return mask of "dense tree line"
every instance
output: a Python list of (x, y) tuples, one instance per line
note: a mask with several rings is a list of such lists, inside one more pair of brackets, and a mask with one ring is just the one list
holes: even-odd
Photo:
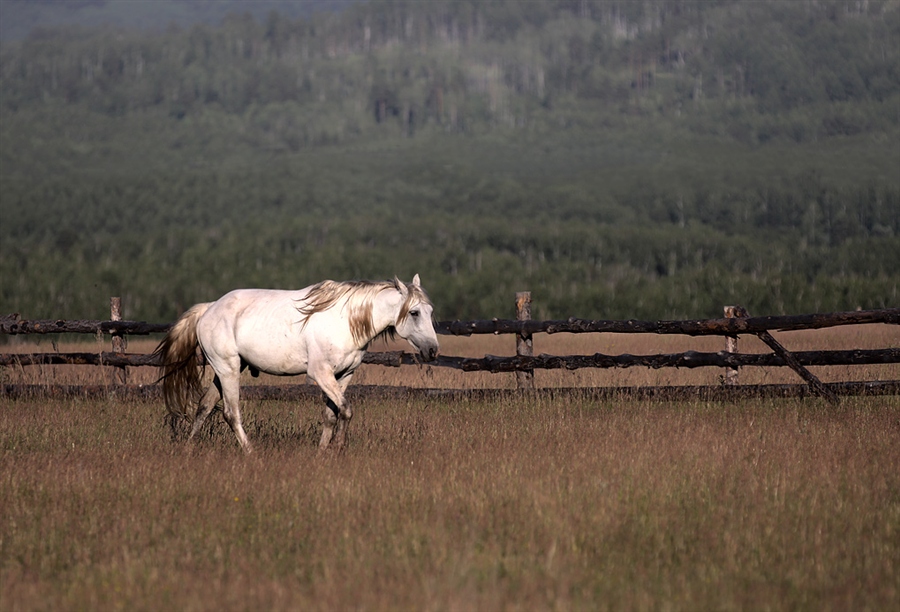
[(301, 19), (271, 11), (263, 20), (237, 12), (220, 22), (146, 32), (104, 27), (46, 29), (0, 47), (0, 312), (18, 311), (29, 317), (103, 317), (106, 296), (122, 294), (128, 317), (162, 320), (236, 286), (301, 286), (320, 279), (422, 274), (443, 318), (506, 316), (515, 290), (532, 289), (537, 316), (664, 317), (717, 315), (725, 303), (741, 302), (757, 314), (893, 306), (900, 302), (900, 148), (900, 3), (891, 0), (796, 2), (543, 0), (532, 2), (425, 2), (375, 1)]
[[(258, 125), (289, 147), (352, 137), (385, 120), (400, 124), (409, 131), (430, 123), (457, 130), (475, 129), (482, 124), (520, 126), (556, 120), (553, 103), (570, 95), (605, 104), (611, 116), (629, 112), (677, 115), (692, 106), (720, 103), (698, 114), (697, 129), (730, 128), (738, 139), (765, 140), (778, 136), (801, 140), (880, 129), (897, 122), (896, 114), (878, 112), (882, 103), (896, 104), (900, 79), (900, 17), (896, 2), (869, 0), (862, 2), (760, 2), (545, 0), (530, 2), (373, 2), (354, 5), (342, 14), (295, 20), (273, 12), (263, 24), (248, 14), (231, 14), (218, 26), (198, 24), (186, 30), (174, 28), (162, 35), (82, 29), (44, 31), (4, 48), (1, 66), (4, 86), (3, 107), (13, 110), (42, 101), (59, 100), (113, 116), (158, 107), (179, 118), (212, 105), (228, 113), (254, 113)], [(765, 121), (705, 121), (710, 112), (787, 117)], [(838, 103), (854, 101), (852, 110)]]

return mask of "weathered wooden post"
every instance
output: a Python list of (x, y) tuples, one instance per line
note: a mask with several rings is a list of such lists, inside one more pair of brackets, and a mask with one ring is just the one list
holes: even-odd
[[(777, 356), (781, 357), (784, 362), (807, 382), (812, 392), (824, 398), (831, 403), (835, 405), (839, 404), (840, 400), (834, 392), (826, 386), (813, 374), (802, 365), (793, 354), (785, 349), (768, 331), (764, 330), (757, 333), (757, 335), (764, 343), (770, 347)], [(738, 317), (750, 317), (746, 309), (740, 306), (735, 306), (735, 315)]]
[[(738, 368), (729, 368), (726, 368), (724, 380), (725, 385), (738, 385)], [(725, 336), (726, 340), (725, 351), (731, 353), (737, 353), (738, 347), (738, 336)], [(737, 317), (737, 307), (733, 306), (724, 306), (724, 314), (725, 318), (733, 318)]]
[[(114, 353), (125, 353), (127, 346), (127, 342), (126, 337), (122, 334), (112, 333), (112, 349)], [(121, 321), (121, 297), (110, 297), (110, 303), (111, 321)], [(114, 379), (115, 384), (127, 384), (127, 370), (124, 366), (115, 370)]]
[[(516, 293), (516, 321), (527, 321), (531, 320), (531, 295), (530, 291)], [(533, 356), (533, 341), (531, 333), (523, 333), (516, 334), (516, 352), (517, 356)], [(534, 388), (534, 373), (532, 369), (525, 371), (516, 371), (517, 388), (522, 389), (530, 389)]]

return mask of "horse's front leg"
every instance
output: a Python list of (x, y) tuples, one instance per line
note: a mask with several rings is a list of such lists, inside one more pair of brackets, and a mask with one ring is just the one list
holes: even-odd
[(345, 373), (343, 377), (338, 380), (338, 383), (344, 403), (338, 415), (337, 424), (335, 434), (335, 442), (338, 452), (343, 451), (349, 439), (349, 425), (352, 418), (352, 411), (346, 400), (345, 392), (354, 373)]
[(335, 432), (335, 428), (338, 421), (338, 415), (340, 411), (331, 399), (326, 396), (326, 404), (323, 413), (323, 430), (319, 445), (320, 452), (328, 448)]
[(326, 405), (323, 412), (323, 431), (319, 446), (320, 451), (326, 450), (337, 432), (339, 448), (343, 445), (346, 435), (346, 425), (352, 417), (352, 413), (345, 403), (343, 390), (346, 386), (339, 383), (330, 368), (321, 368), (314, 372), (308, 373), (324, 392), (326, 396)]

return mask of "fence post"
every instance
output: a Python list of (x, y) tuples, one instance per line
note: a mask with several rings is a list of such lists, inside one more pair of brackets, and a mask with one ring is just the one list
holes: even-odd
[[(516, 292), (516, 321), (526, 321), (531, 320), (531, 291)], [(531, 333), (520, 333), (516, 335), (516, 352), (517, 356), (533, 356), (533, 341)], [(522, 389), (530, 389), (534, 388), (534, 370), (516, 371), (517, 388)]]
[[(112, 333), (112, 349), (114, 353), (125, 353), (127, 346), (127, 341), (124, 335), (116, 333)], [(111, 321), (121, 321), (121, 297), (110, 297), (110, 307)], [(113, 378), (115, 383), (122, 384), (127, 384), (127, 370), (124, 366), (116, 369)]]
[[(727, 385), (738, 385), (738, 368), (726, 368), (724, 383)], [(737, 353), (738, 349), (738, 337), (727, 335), (725, 350), (730, 353)], [(736, 318), (738, 307), (734, 306), (724, 306), (724, 314), (725, 318)]]

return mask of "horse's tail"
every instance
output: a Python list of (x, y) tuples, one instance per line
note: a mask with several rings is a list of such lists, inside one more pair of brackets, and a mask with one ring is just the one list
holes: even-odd
[(198, 320), (207, 310), (212, 303), (201, 303), (192, 307), (182, 315), (169, 331), (153, 353), (161, 361), (160, 371), (165, 402), (168, 413), (168, 419), (173, 431), (173, 435), (177, 435), (181, 423), (191, 423), (194, 417), (188, 411), (188, 407), (196, 402), (201, 390), (201, 384), (199, 343), (196, 330)]

